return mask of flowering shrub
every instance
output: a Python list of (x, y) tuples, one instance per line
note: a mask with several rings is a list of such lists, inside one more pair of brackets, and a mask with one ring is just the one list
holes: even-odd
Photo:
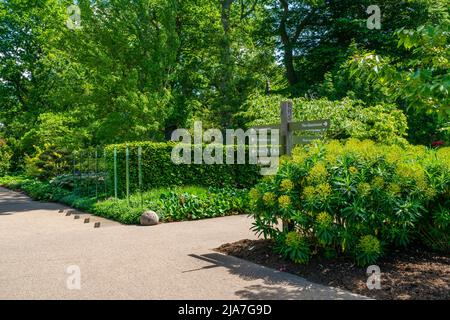
[[(421, 146), (388, 146), (375, 143), (369, 140), (363, 141), (351, 139), (344, 143), (337, 141), (296, 148), (291, 159), (284, 159), (276, 176), (263, 179), (250, 193), (255, 218), (254, 231), (277, 242), (278, 251), (295, 261), (306, 263), (311, 255), (322, 254), (331, 257), (341, 254), (350, 254), (361, 266), (373, 263), (392, 247), (404, 247), (420, 242), (437, 250), (449, 251), (450, 247), (450, 148), (431, 150)], [(280, 221), (284, 222), (285, 230), (280, 227)]]

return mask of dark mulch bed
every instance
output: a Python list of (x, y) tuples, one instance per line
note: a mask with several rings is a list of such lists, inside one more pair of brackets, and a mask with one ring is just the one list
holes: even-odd
[(272, 242), (265, 240), (244, 240), (233, 243), (222, 245), (217, 251), (240, 258), (278, 270), (295, 274), (314, 282), (335, 287), (377, 299), (426, 300), (436, 299), (443, 300), (450, 300), (450, 255), (437, 254), (418, 249), (401, 252), (392, 252), (377, 264), (381, 270), (381, 290), (368, 290), (366, 283), (368, 278), (365, 268), (358, 267), (348, 258), (342, 257), (335, 260), (329, 260), (319, 257), (314, 257), (307, 266), (299, 265), (285, 260), (272, 250)]

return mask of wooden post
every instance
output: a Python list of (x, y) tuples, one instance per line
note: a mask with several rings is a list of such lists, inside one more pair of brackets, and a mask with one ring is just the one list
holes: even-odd
[(289, 124), (292, 120), (293, 114), (293, 101), (286, 101), (281, 103), (281, 118), (280, 133), (280, 137), (282, 146), (282, 152), (280, 152), (280, 155), (286, 155), (291, 156), (292, 152), (293, 142), (293, 133), (289, 129)]
[[(289, 123), (292, 122), (293, 112), (293, 101), (286, 101), (281, 103), (281, 118), (280, 133), (280, 137), (282, 146), (282, 152), (280, 152), (280, 155), (285, 155), (292, 156), (293, 138), (293, 132), (289, 130)], [(286, 220), (282, 220), (282, 226), (284, 231), (292, 231), (294, 227), (293, 224)]]

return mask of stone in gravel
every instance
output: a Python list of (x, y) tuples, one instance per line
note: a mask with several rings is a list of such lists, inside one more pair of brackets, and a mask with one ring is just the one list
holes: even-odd
[(159, 222), (159, 217), (156, 212), (152, 211), (145, 211), (141, 216), (140, 221), (141, 225), (146, 226), (153, 226), (158, 224)]

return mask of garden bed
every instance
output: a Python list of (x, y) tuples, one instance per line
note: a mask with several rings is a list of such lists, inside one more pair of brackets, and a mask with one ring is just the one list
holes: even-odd
[(450, 300), (450, 255), (439, 254), (420, 249), (410, 249), (401, 252), (395, 251), (384, 257), (377, 264), (381, 269), (381, 290), (369, 290), (366, 285), (367, 278), (366, 269), (356, 266), (352, 260), (343, 257), (335, 260), (329, 260), (316, 256), (312, 258), (308, 265), (300, 265), (284, 259), (273, 250), (272, 242), (268, 240), (243, 240), (223, 245), (216, 250), (222, 253), (240, 258), (278, 270), (295, 274), (316, 283), (332, 286), (376, 299), (391, 300), (395, 299), (404, 300)]

